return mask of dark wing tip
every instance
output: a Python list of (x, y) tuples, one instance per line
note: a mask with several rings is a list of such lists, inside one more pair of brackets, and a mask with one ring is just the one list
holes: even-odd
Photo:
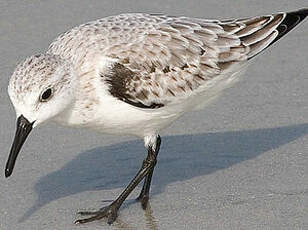
[(297, 11), (286, 13), (286, 15), (284, 19), (277, 28), (278, 32), (279, 32), (277, 37), (272, 41), (270, 45), (274, 43), (290, 31), (308, 16), (308, 8), (305, 8)]
[(304, 18), (303, 19), (307, 16), (308, 16), (308, 8), (304, 8), (297, 11), (291, 12), (288, 14), (295, 14), (300, 15)]

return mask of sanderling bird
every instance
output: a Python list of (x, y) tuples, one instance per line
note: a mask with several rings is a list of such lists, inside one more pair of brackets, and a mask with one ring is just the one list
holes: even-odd
[(212, 20), (149, 14), (123, 14), (104, 18), (78, 26), (62, 34), (52, 42), (46, 53), (32, 56), (17, 66), (9, 82), (8, 93), (16, 111), (17, 121), (16, 132), (5, 170), (5, 177), (11, 176), (19, 151), (33, 127), (48, 121), (55, 121), (64, 125), (87, 128), (113, 134), (129, 134), (144, 138), (147, 155), (138, 173), (116, 200), (109, 205), (95, 212), (80, 212), (81, 215), (90, 215), (85, 219), (76, 220), (76, 223), (84, 223), (107, 217), (108, 224), (114, 222), (117, 217), (119, 208), (128, 196), (144, 178), (144, 183), (138, 198), (145, 210), (148, 202), (151, 181), (161, 142), (159, 131), (167, 126), (187, 111), (201, 108), (218, 96), (222, 90), (233, 84), (238, 77), (238, 73), (248, 61), (274, 43), (296, 26), (308, 15), (308, 8), (294, 12), (284, 13), (234, 20)]

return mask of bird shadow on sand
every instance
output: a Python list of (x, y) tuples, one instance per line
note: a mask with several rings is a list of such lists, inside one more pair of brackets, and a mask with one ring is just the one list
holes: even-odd
[[(308, 123), (302, 124), (272, 128), (199, 134), (195, 135), (186, 135), (166, 136), (162, 137), (162, 144), (157, 166), (154, 175), (152, 195), (161, 193), (166, 185), (174, 182), (188, 180), (195, 177), (213, 173), (218, 170), (224, 169), (241, 162), (254, 158), (263, 153), (281, 146), (308, 134)], [(134, 140), (107, 146), (101, 147), (89, 150), (80, 154), (57, 171), (51, 173), (39, 179), (34, 189), (38, 196), (37, 200), (32, 207), (30, 207), (19, 221), (22, 222), (29, 218), (32, 214), (48, 203), (61, 198), (87, 191), (103, 190), (119, 188), (124, 188), (135, 175), (146, 155), (142, 140)]]

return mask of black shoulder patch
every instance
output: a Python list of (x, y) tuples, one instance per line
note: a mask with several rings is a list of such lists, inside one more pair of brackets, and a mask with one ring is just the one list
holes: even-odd
[(146, 109), (156, 109), (164, 106), (163, 104), (157, 103), (152, 103), (149, 105), (144, 104), (141, 102), (135, 102), (138, 101), (134, 96), (135, 95), (130, 94), (128, 89), (127, 86), (133, 79), (138, 78), (135, 73), (128, 68), (123, 65), (119, 63), (115, 63), (108, 73), (101, 74), (101, 76), (105, 82), (109, 84), (109, 91), (111, 95), (115, 97), (124, 102), (136, 107)]

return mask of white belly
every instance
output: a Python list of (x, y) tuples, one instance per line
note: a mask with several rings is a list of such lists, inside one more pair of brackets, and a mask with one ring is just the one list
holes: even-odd
[(173, 108), (164, 107), (157, 109), (140, 109), (119, 100), (111, 96), (107, 96), (105, 95), (95, 107), (94, 111), (88, 112), (88, 113), (82, 109), (78, 108), (78, 105), (75, 105), (55, 118), (54, 120), (58, 123), (68, 126), (92, 129), (101, 132), (110, 134), (131, 135), (142, 137), (149, 135), (154, 135), (158, 133), (158, 131), (167, 126), (183, 113)]

